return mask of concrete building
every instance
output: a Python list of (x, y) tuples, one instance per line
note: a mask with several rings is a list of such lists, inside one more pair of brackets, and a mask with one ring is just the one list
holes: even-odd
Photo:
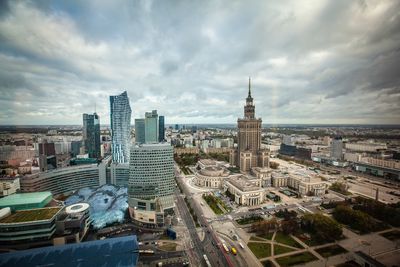
[(141, 225), (148, 227), (160, 227), (164, 226), (164, 217), (167, 213), (171, 213), (174, 206), (174, 190), (175, 186), (174, 173), (173, 147), (165, 143), (159, 143), (157, 144), (137, 144), (131, 147), (131, 152), (129, 170), (128, 197), (129, 211), (132, 219)]
[(36, 153), (36, 151), (33, 147), (29, 146), (23, 146), (7, 145), (3, 145), (5, 146), (0, 146), (0, 161), (6, 161), (9, 165), (13, 165), (16, 166), (20, 164), (18, 163), (28, 160), (30, 160), (35, 157)]
[(110, 173), (111, 177), (110, 181), (112, 185), (113, 184), (119, 186), (128, 186), (129, 178), (129, 163), (112, 163), (110, 166)]
[(132, 111), (129, 103), (129, 99), (126, 91), (125, 91), (119, 95), (114, 96), (110, 96), (110, 114), (111, 136), (112, 142), (111, 147), (113, 162), (122, 163), (129, 163), (129, 152), (131, 136), (130, 137), (131, 125), (131, 115)]
[(158, 121), (158, 117), (157, 110), (153, 110), (152, 112), (146, 112), (145, 115), (145, 142), (148, 143), (158, 143), (159, 128)]
[(101, 154), (100, 141), (100, 120), (99, 116), (95, 113), (93, 114), (83, 114), (83, 141), (85, 149), (85, 153), (88, 153), (90, 158), (100, 158)]
[(384, 144), (368, 142), (359, 142), (357, 143), (346, 143), (345, 147), (347, 151), (348, 150), (360, 152), (369, 152), (374, 153), (378, 152), (382, 150), (386, 150), (388, 145)]
[(135, 142), (138, 143), (145, 143), (145, 119), (135, 119)]
[(23, 193), (19, 193), (8, 196), (0, 199), (0, 208), (8, 207), (13, 211), (24, 210), (38, 208), (42, 208), (46, 206), (53, 198), (52, 193), (47, 191), (45, 192)]
[(219, 164), (213, 160), (203, 159), (198, 162), (194, 180), (195, 185), (200, 187), (216, 189), (220, 188), (221, 190), (223, 187), (223, 182), (230, 177), (230, 172), (224, 167)]
[(19, 177), (0, 177), (0, 198), (14, 194), (20, 190), (20, 181)]
[(272, 186), (277, 187), (288, 187), (298, 192), (299, 196), (304, 196), (308, 195), (319, 196), (324, 195), (327, 188), (327, 184), (320, 179), (316, 177), (312, 177), (303, 173), (293, 172), (285, 174), (274, 172), (271, 175)]
[(246, 99), (246, 104), (244, 107), (244, 118), (238, 118), (238, 146), (237, 150), (232, 150), (230, 157), (230, 163), (233, 165), (239, 166), (241, 172), (245, 173), (249, 172), (251, 168), (256, 167), (264, 167), (268, 166), (268, 162), (269, 154), (267, 150), (261, 149), (261, 128), (262, 122), (261, 118), (255, 119), (255, 107), (253, 103), (253, 99), (251, 95), (251, 89), (250, 78), (249, 80), (249, 87), (248, 96)]
[(261, 179), (253, 178), (242, 175), (237, 175), (228, 179), (224, 183), (224, 189), (228, 191), (235, 196), (234, 202), (239, 205), (250, 206), (254, 206), (259, 205), (263, 203), (265, 198), (265, 190), (261, 186)]
[(342, 160), (343, 158), (343, 141), (341, 137), (336, 137), (332, 140), (331, 145), (331, 152), (330, 154), (331, 158), (338, 160)]

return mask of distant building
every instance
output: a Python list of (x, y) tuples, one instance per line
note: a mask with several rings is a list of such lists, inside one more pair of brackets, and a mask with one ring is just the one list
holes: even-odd
[(192, 133), (196, 133), (198, 128), (196, 125), (193, 125), (192, 128)]
[(330, 155), (333, 159), (342, 160), (343, 158), (343, 141), (341, 137), (336, 137), (332, 140), (331, 145), (331, 151)]
[(44, 142), (45, 143), (40, 143), (38, 144), (39, 148), (39, 155), (44, 155), (49, 156), (54, 155), (55, 157), (56, 153), (55, 149), (55, 145), (54, 143), (50, 143)]
[(175, 124), (175, 125), (174, 129), (177, 130), (179, 130), (179, 124)]
[(20, 190), (20, 181), (19, 177), (0, 177), (0, 197), (3, 197), (8, 196), (14, 194)]
[(85, 153), (88, 153), (90, 158), (100, 158), (101, 154), (100, 141), (100, 120), (99, 116), (95, 113), (93, 114), (83, 114), (83, 141), (85, 149)]
[(119, 163), (129, 163), (129, 150), (130, 146), (131, 114), (132, 113), (129, 102), (129, 99), (125, 90), (122, 94), (115, 96), (110, 96), (110, 115), (111, 133), (112, 143), (111, 148), (113, 161)]
[(71, 144), (71, 156), (74, 157), (75, 157), (80, 154), (80, 150), (82, 145), (82, 141), (72, 141)]
[(158, 133), (159, 135), (158, 126), (158, 117), (157, 110), (153, 110), (152, 112), (146, 112), (145, 115), (145, 143), (158, 143)]
[(174, 189), (175, 187), (174, 172), (173, 147), (165, 143), (159, 143), (157, 144), (147, 144), (135, 145), (131, 147), (130, 165), (129, 169), (128, 200), (130, 214), (132, 219), (143, 226), (150, 227), (159, 227), (164, 226), (164, 215), (172, 211), (174, 204)]
[(284, 174), (273, 172), (271, 178), (272, 186), (277, 187), (288, 187), (298, 192), (300, 196), (311, 195), (315, 196), (319, 196), (324, 195), (328, 185), (319, 178), (309, 176), (309, 175), (296, 172)]
[(158, 127), (159, 131), (159, 135), (158, 133), (159, 137), (159, 142), (161, 142), (165, 141), (165, 117), (163, 116), (159, 116), (159, 125)]
[(199, 170), (196, 171), (194, 181), (194, 185), (201, 187), (218, 189), (222, 189), (224, 180), (230, 177), (230, 173), (225, 167), (221, 166), (216, 161), (207, 159), (200, 159), (197, 165)]
[(238, 146), (237, 150), (232, 150), (230, 158), (230, 163), (233, 165), (239, 166), (241, 172), (244, 173), (248, 172), (254, 167), (268, 167), (268, 162), (269, 154), (267, 150), (261, 149), (261, 132), (262, 122), (261, 118), (255, 119), (255, 107), (253, 103), (253, 99), (251, 95), (251, 90), (250, 77), (249, 80), (248, 96), (246, 99), (246, 104), (244, 107), (244, 118), (238, 118)]
[(135, 119), (135, 142), (138, 143), (145, 143), (145, 119)]

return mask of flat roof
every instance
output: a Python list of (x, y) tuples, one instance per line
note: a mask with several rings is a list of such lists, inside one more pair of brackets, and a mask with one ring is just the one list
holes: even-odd
[(40, 192), (24, 193), (16, 193), (0, 199), (0, 206), (12, 206), (28, 204), (33, 203), (40, 203), (46, 199), (50, 196), (51, 198), (52, 194), (49, 190), (44, 192)]
[(138, 256), (138, 246), (136, 236), (132, 235), (122, 237), (78, 243), (68, 244), (60, 246), (52, 246), (12, 252), (6, 253), (2, 253), (0, 259), (0, 266), (30, 266), (34, 267), (45, 266), (81, 267), (85, 266), (120, 267), (133, 267), (137, 266)]
[(50, 208), (45, 208), (26, 210), (17, 211), (14, 213), (0, 220), (0, 224), (5, 223), (3, 224), (10, 223), (20, 223), (27, 222), (45, 220), (49, 220), (55, 215), (63, 208), (61, 207), (52, 207)]

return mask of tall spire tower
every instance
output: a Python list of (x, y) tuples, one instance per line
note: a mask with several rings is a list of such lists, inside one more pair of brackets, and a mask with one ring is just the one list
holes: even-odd
[(230, 161), (232, 165), (235, 165), (240, 167), (241, 172), (245, 173), (250, 171), (254, 167), (259, 167), (263, 168), (268, 166), (268, 151), (261, 150), (261, 134), (262, 122), (261, 118), (255, 118), (255, 108), (251, 94), (251, 80), (249, 76), (248, 94), (244, 108), (244, 117), (238, 119), (238, 146), (237, 150), (233, 150), (231, 154)]

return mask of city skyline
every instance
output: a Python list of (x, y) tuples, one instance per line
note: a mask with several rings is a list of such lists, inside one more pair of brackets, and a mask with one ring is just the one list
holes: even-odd
[(0, 125), (55, 124), (80, 125), (81, 113), (92, 113), (96, 110), (105, 125), (109, 125), (109, 111), (108, 96), (127, 90), (133, 108), (132, 119), (147, 111), (156, 109), (167, 117), (166, 124), (235, 123), (242, 107), (241, 96), (247, 92), (247, 76), (252, 76), (252, 92), (264, 124), (400, 124), (399, 59), (398, 41), (400, 34), (400, 18), (396, 14), (400, 4), (395, 1), (367, 1), (363, 2), (333, 1), (321, 1), (312, 5), (297, 1), (286, 3), (238, 2), (228, 6), (226, 2), (154, 4), (150, 1), (101, 3), (95, 2), (73, 3), (60, 1), (56, 3), (3, 1), (0, 14), (0, 93)]

